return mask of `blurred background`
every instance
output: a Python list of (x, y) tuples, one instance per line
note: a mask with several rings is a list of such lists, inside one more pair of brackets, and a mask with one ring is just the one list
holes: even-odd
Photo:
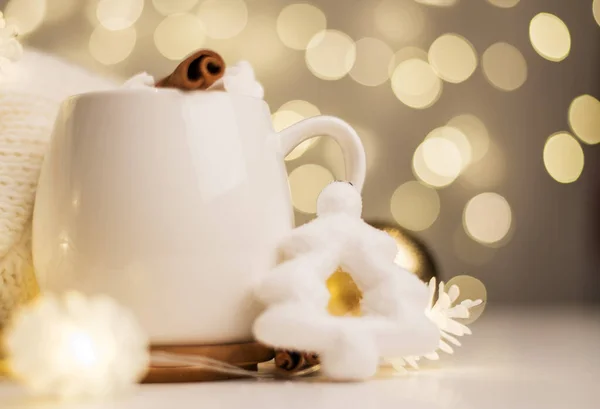
[[(364, 190), (364, 217), (369, 221), (397, 227), (420, 240), (433, 256), (440, 276), (445, 279), (464, 273), (478, 278), (486, 284), (491, 303), (593, 303), (600, 299), (600, 0), (316, 0), (309, 2), (278, 0), (0, 0), (8, 21), (20, 27), (24, 44), (55, 54), (91, 70), (123, 80), (143, 70), (159, 78), (168, 74), (187, 53), (202, 47), (215, 49), (231, 64), (243, 59), (251, 62), (265, 88), (276, 130), (321, 113), (340, 117), (354, 126), (363, 140), (368, 156), (368, 175)], [(342, 155), (335, 142), (320, 137), (300, 146), (286, 159), (298, 225), (314, 217), (316, 196), (328, 182), (344, 177)], [(401, 262), (410, 267), (422, 262), (408, 246)]]

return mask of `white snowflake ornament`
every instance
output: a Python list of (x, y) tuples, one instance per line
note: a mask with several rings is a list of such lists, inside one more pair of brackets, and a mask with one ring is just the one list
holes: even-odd
[[(278, 348), (319, 353), (323, 373), (333, 379), (344, 380), (365, 379), (375, 374), (381, 358), (385, 356), (407, 356), (428, 354), (436, 349), (439, 339), (439, 331), (424, 313), (428, 303), (427, 288), (415, 275), (394, 264), (397, 248), (395, 242), (388, 234), (369, 225), (360, 218), (362, 203), (358, 190), (348, 183), (334, 182), (325, 188), (319, 197), (317, 205), (318, 218), (294, 230), (280, 242), (279, 250), (283, 262), (274, 268), (257, 287), (256, 294), (267, 307), (255, 322), (253, 329), (256, 339), (264, 343)], [(362, 317), (338, 317), (329, 315), (327, 311), (329, 296), (326, 281), (340, 267), (349, 273), (363, 293)]]
[(145, 372), (149, 363), (148, 340), (130, 311), (120, 306), (110, 298), (102, 296), (87, 298), (80, 293), (70, 292), (60, 297), (45, 294), (32, 303), (18, 310), (5, 336), (9, 369), (12, 375), (26, 385), (35, 394), (53, 396), (64, 399), (87, 397), (106, 397), (125, 390), (138, 381)]

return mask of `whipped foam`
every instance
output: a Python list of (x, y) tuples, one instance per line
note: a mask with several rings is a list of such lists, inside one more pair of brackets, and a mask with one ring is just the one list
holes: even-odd
[(264, 90), (261, 84), (256, 79), (254, 70), (248, 61), (240, 61), (235, 65), (226, 68), (225, 72), (222, 78), (215, 82), (208, 90), (224, 90), (233, 94), (248, 96), (261, 99), (264, 99)]
[[(256, 79), (254, 70), (248, 61), (240, 61), (235, 65), (226, 68), (224, 75), (206, 90), (223, 90), (233, 94), (248, 96), (261, 99), (264, 99), (264, 90), (262, 86)], [(134, 89), (137, 88), (154, 87), (155, 83), (154, 77), (146, 72), (141, 72), (128, 79), (121, 87)]]

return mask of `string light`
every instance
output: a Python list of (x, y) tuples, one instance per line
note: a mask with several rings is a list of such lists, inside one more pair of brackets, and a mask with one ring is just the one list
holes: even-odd
[(324, 188), (334, 180), (333, 176), (330, 171), (320, 165), (310, 164), (306, 164), (294, 169), (289, 176), (289, 184), (291, 192), (292, 202), (295, 208), (302, 212), (311, 214), (316, 212), (316, 204), (318, 196)]
[(502, 8), (511, 8), (515, 6), (519, 3), (520, 0), (488, 0), (488, 2), (495, 6)]
[(569, 29), (563, 21), (555, 15), (548, 13), (540, 13), (533, 18), (530, 23), (529, 32), (530, 40), (533, 47), (537, 53), (546, 59), (551, 61), (558, 62), (564, 60), (569, 54), (571, 46), (571, 39)]
[(7, 23), (16, 26), (20, 35), (28, 34), (36, 30), (42, 23), (46, 14), (47, 5), (45, 0), (11, 0), (6, 6), (4, 13), (5, 18)]
[(521, 87), (527, 79), (527, 64), (525, 59), (519, 50), (510, 44), (500, 42), (492, 45), (483, 53), (482, 60), (482, 64), (484, 75), (491, 84), (497, 88), (504, 91), (513, 91)]
[(110, 30), (123, 30), (133, 25), (139, 18), (142, 12), (144, 5), (144, 0), (100, 0), (97, 5), (96, 16), (101, 25)]
[(154, 34), (154, 42), (159, 52), (165, 57), (172, 60), (180, 60), (190, 53), (199, 48), (201, 48), (205, 40), (205, 31), (204, 26), (198, 17), (189, 13), (181, 13), (168, 16), (156, 27)]
[(363, 85), (370, 86), (377, 86), (382, 84), (389, 79), (388, 67), (393, 57), (393, 51), (386, 43), (381, 40), (374, 38), (366, 37), (356, 41), (356, 61), (350, 72), (350, 76), (357, 82)]
[(355, 62), (356, 56), (356, 47), (354, 41), (346, 34), (340, 31), (334, 30), (323, 30), (313, 36), (309, 42), (305, 57), (307, 66), (313, 74), (319, 78), (326, 80), (336, 80), (345, 76), (352, 68)]
[(422, 60), (417, 58), (411, 58), (400, 63), (393, 72), (391, 80), (392, 89), (397, 98), (407, 106), (417, 109), (423, 109), (432, 106), (440, 97), (442, 90), (442, 82), (428, 62)]
[(477, 55), (471, 43), (463, 37), (456, 34), (451, 33), (442, 35), (435, 40), (430, 47), (428, 55), (430, 64), (442, 79), (452, 83), (460, 83), (468, 79), (473, 73), (477, 66)]
[(198, 0), (152, 0), (153, 5), (156, 10), (161, 14), (167, 16), (173, 14), (185, 12), (191, 10), (196, 4)]
[(421, 231), (430, 227), (439, 216), (440, 208), (440, 200), (437, 191), (416, 181), (410, 181), (403, 184), (396, 189), (392, 196), (390, 206), (393, 217), (399, 224), (407, 229), (415, 231)]
[(421, 36), (424, 30), (425, 24), (425, 17), (420, 7), (411, 0), (383, 0), (375, 7), (374, 14), (376, 27), (380, 33), (390, 39), (398, 41), (409, 42), (414, 40)]
[(564, 131), (553, 135), (546, 141), (543, 153), (543, 158), (546, 169), (552, 178), (561, 183), (571, 183), (577, 180), (583, 171), (584, 163), (584, 153), (580, 145), (574, 137)]
[(466, 205), (463, 215), (463, 223), (465, 230), (469, 236), (475, 240), (485, 244), (492, 244), (497, 243), (507, 235), (511, 227), (512, 217), (510, 206), (504, 197), (496, 193), (486, 192), (473, 197)]
[(305, 50), (314, 35), (326, 29), (327, 23), (325, 14), (318, 8), (309, 4), (293, 4), (285, 7), (280, 13), (277, 19), (277, 32), (281, 40), (287, 47), (298, 50)]
[(471, 163), (476, 162), (482, 159), (488, 151), (490, 142), (487, 129), (483, 122), (475, 116), (470, 114), (463, 114), (452, 118), (447, 125), (459, 130), (467, 137), (471, 150)]
[(134, 48), (137, 37), (135, 28), (131, 27), (121, 30), (109, 30), (101, 26), (97, 26), (92, 33), (88, 44), (90, 53), (96, 60), (105, 65), (110, 65), (118, 63), (124, 60), (130, 55)]
[(248, 12), (246, 4), (244, 0), (204, 0), (201, 4), (198, 10), (198, 15), (205, 26), (207, 35), (212, 38), (219, 39), (224, 39), (231, 38), (241, 33), (246, 26), (248, 19)]
[(600, 143), (600, 101), (592, 96), (590, 95), (581, 95), (574, 99), (569, 108), (569, 123), (574, 133), (584, 142), (588, 144), (595, 144)]

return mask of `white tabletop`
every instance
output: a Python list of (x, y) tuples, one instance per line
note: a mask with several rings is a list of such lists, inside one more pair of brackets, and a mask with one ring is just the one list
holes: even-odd
[(134, 395), (111, 402), (88, 404), (57, 405), (27, 397), (21, 389), (8, 382), (0, 383), (0, 409), (28, 408), (127, 409), (205, 409), (245, 408), (254, 409), (338, 408), (453, 409), (599, 409), (600, 403), (600, 310), (586, 310), (549, 308), (530, 310), (522, 309), (486, 311), (480, 320), (472, 326), (474, 334), (466, 339), (454, 356), (444, 356), (439, 363), (405, 375), (359, 383), (332, 383), (308, 381), (233, 381), (212, 383), (141, 386)]

